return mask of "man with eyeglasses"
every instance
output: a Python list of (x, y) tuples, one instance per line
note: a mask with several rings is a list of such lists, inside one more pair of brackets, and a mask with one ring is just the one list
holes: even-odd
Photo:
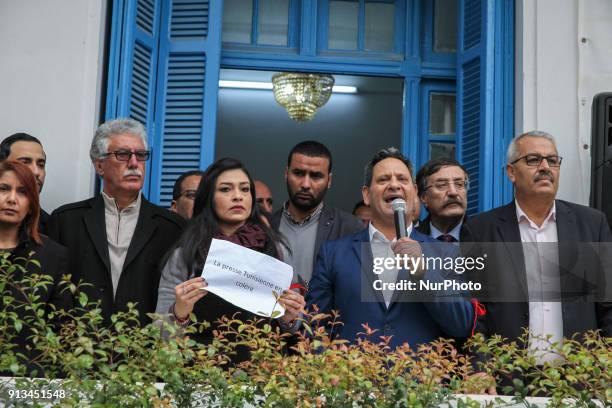
[(70, 249), (70, 264), (68, 269), (75, 283), (82, 281), (88, 284), (80, 289), (87, 294), (90, 301), (100, 301), (105, 323), (109, 324), (111, 315), (128, 309), (128, 303), (135, 303), (141, 324), (150, 321), (146, 314), (155, 312), (162, 259), (164, 255), (180, 237), (185, 221), (179, 216), (148, 201), (141, 193), (145, 177), (145, 164), (150, 156), (145, 129), (141, 123), (131, 119), (115, 119), (102, 124), (95, 132), (90, 151), (90, 156), (96, 172), (102, 178), (103, 186), (100, 196), (63, 206), (55, 210), (50, 217), (48, 229), (50, 237)]
[(203, 171), (197, 170), (191, 170), (180, 175), (177, 179), (173, 187), (173, 199), (171, 203), (170, 211), (174, 212), (182, 216), (184, 219), (189, 220), (192, 218), (194, 202), (200, 181), (203, 175)]
[[(601, 329), (604, 336), (612, 336), (612, 303), (602, 301), (610, 298), (610, 293), (599, 292), (612, 277), (609, 273), (611, 259), (600, 257), (610, 250), (598, 244), (612, 241), (612, 235), (603, 212), (556, 198), (559, 182), (562, 159), (558, 153), (554, 139), (549, 133), (532, 130), (517, 137), (508, 146), (506, 172), (515, 189), (514, 199), (511, 203), (468, 219), (462, 231), (462, 251), (464, 255), (481, 256), (486, 253), (485, 269), (483, 275), (485, 314), (478, 319), (476, 329), (487, 337), (497, 334), (514, 341), (526, 327), (530, 330), (528, 345), (538, 364), (557, 359), (551, 345), (591, 330)], [(549, 335), (549, 341), (542, 340)]]
[(458, 242), (460, 238), (460, 232), (466, 212), (467, 204), (467, 193), (469, 182), (466, 169), (454, 159), (446, 158), (438, 158), (428, 161), (419, 171), (416, 178), (420, 200), (428, 210), (428, 215), (417, 229), (421, 232), (437, 240), (445, 242)]

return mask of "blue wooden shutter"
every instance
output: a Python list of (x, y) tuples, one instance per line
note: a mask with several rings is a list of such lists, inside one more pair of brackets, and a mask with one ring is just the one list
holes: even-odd
[[(161, 0), (116, 0), (113, 5), (113, 16), (110, 61), (109, 65), (108, 94), (106, 106), (106, 120), (118, 117), (130, 117), (144, 124), (149, 137), (150, 148), (154, 148), (155, 95), (159, 34), (159, 25), (161, 9)], [(148, 176), (143, 189), (143, 194), (148, 195), (149, 185)]]
[(459, 23), (457, 77), (458, 88), (457, 107), (457, 134), (458, 138), (457, 155), (468, 171), (470, 178), (470, 189), (468, 193), (468, 214), (474, 214), (500, 205), (509, 198), (511, 191), (503, 169), (505, 148), (512, 137), (513, 113), (513, 40), (513, 0), (459, 0)]
[(151, 168), (151, 200), (165, 207), (170, 205), (173, 184), (179, 175), (188, 170), (204, 168), (213, 161), (216, 123), (216, 118), (221, 42), (222, 2), (217, 0), (169, 0), (163, 2), (161, 31), (157, 95), (156, 99), (157, 111), (155, 138), (156, 149)]

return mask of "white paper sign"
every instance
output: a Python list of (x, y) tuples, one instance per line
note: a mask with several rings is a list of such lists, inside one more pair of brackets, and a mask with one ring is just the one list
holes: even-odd
[(212, 239), (205, 265), (201, 276), (205, 279), (208, 284), (206, 290), (215, 294), (234, 305), (258, 315), (269, 317), (275, 311), (281, 312), (278, 317), (284, 315), (284, 310), (276, 301), (273, 291), (279, 295), (290, 286), (293, 275), (292, 267), (272, 257), (224, 240)]

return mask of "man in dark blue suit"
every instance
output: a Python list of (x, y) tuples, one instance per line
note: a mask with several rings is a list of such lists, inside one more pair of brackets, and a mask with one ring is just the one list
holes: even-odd
[[(412, 264), (412, 268), (391, 268), (377, 275), (375, 259), (388, 258), (397, 255), (411, 257), (451, 256), (449, 245), (443, 248), (431, 238), (412, 229), (411, 220), (407, 216), (408, 236), (395, 242), (394, 213), (390, 202), (399, 198), (410, 204), (415, 202), (416, 188), (413, 182), (411, 163), (396, 148), (388, 148), (378, 152), (366, 167), (362, 193), (364, 201), (372, 210), (371, 222), (367, 228), (356, 234), (325, 243), (319, 254), (307, 295), (309, 310), (316, 304), (322, 313), (328, 313), (332, 310), (338, 311), (343, 325), (333, 328), (338, 337), (354, 342), (358, 334), (365, 331), (362, 325), (367, 323), (370, 328), (376, 330), (374, 341), (378, 341), (378, 336), (391, 336), (390, 346), (394, 347), (407, 342), (413, 347), (443, 337), (468, 337), (475, 318), (472, 305), (458, 290), (433, 291), (425, 298), (415, 298), (420, 290), (392, 289), (381, 290), (383, 284), (396, 284), (410, 281), (418, 288), (419, 281), (440, 282), (447, 278), (456, 279), (456, 274), (452, 271), (445, 276), (441, 271)], [(411, 208), (407, 208), (406, 214), (412, 214)]]

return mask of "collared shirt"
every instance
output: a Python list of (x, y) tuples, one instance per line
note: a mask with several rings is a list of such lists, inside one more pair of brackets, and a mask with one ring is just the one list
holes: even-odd
[(279, 230), (286, 239), (291, 251), (286, 260), (294, 269), (294, 277), (299, 276), (301, 281), (308, 283), (311, 278), (314, 264), (316, 238), (318, 226), (322, 211), (323, 203), (318, 206), (313, 213), (300, 222), (296, 221), (291, 215), (288, 210), (288, 202), (284, 204), (283, 213), (279, 226)]
[(459, 241), (460, 237), (460, 232), (463, 222), (464, 221), (460, 221), (454, 228), (447, 233), (444, 233), (439, 230), (434, 226), (433, 222), (430, 222), (430, 236), (435, 239), (437, 240), (439, 236), (447, 234), (450, 235), (458, 241)]
[[(370, 222), (368, 227), (370, 242), (373, 258), (394, 258), (395, 254), (391, 248), (391, 244), (397, 239), (389, 240)], [(397, 268), (389, 269), (385, 269), (379, 276), (380, 280), (385, 283), (393, 283), (397, 281), (398, 272)], [(383, 298), (388, 309), (393, 295), (394, 290), (383, 290)], [(407, 236), (410, 236), (413, 228), (411, 223), (407, 228)]]
[(120, 211), (118, 207), (115, 199), (102, 192), (103, 200), (104, 198), (106, 231), (113, 289), (113, 295), (115, 295), (123, 268), (125, 259), (137, 224), (141, 203), (141, 195), (139, 194), (137, 199), (125, 208)]
[(289, 205), (288, 201), (284, 203), (282, 213), (284, 218), (296, 225), (300, 226), (306, 224), (310, 221), (315, 218), (319, 218), (322, 211), (323, 205), (323, 201), (318, 205), (313, 212), (301, 221), (296, 220), (291, 214), (288, 209)]
[(560, 343), (563, 339), (562, 307), (560, 301), (550, 301), (553, 294), (560, 294), (560, 282), (558, 256), (558, 238), (556, 222), (556, 205), (554, 204), (540, 227), (534, 223), (521, 208), (515, 200), (517, 218), (522, 241), (529, 298), (529, 327), (530, 331), (529, 346), (534, 353), (538, 365), (558, 358), (555, 354), (542, 351), (550, 348), (548, 341), (536, 339), (541, 337), (551, 336), (550, 343)]

